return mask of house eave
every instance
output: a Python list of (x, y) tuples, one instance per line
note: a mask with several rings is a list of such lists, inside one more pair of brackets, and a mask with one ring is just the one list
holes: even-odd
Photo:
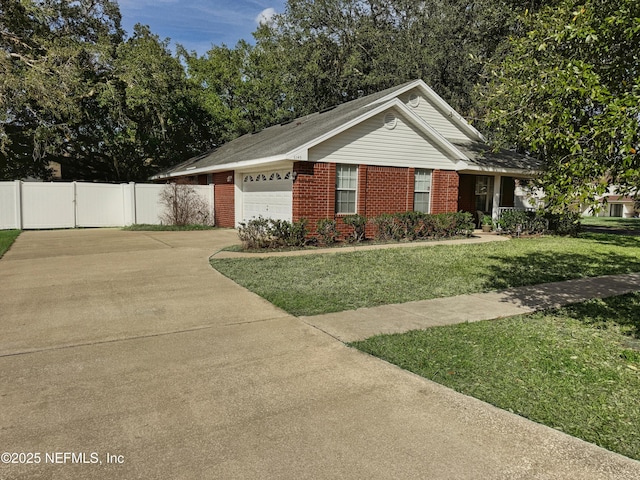
[(263, 165), (268, 165), (286, 161), (294, 161), (294, 159), (286, 155), (279, 155), (276, 156), (254, 159), (231, 163), (204, 167), (193, 169), (187, 169), (179, 171), (171, 172), (167, 174), (157, 174), (150, 178), (153, 180), (159, 180), (168, 179), (186, 176), (214, 173), (233, 170), (245, 170), (252, 167)]

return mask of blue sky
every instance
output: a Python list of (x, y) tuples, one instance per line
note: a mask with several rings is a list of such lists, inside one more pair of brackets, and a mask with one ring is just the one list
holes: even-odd
[(176, 44), (181, 44), (189, 51), (194, 50), (202, 55), (214, 45), (225, 44), (231, 48), (241, 39), (253, 42), (252, 32), (257, 28), (259, 19), (284, 11), (285, 0), (122, 0), (118, 0), (122, 16), (122, 26), (130, 35), (136, 23), (149, 25), (152, 32), (156, 34), (162, 39), (169, 37), (171, 41), (171, 47), (174, 52)]

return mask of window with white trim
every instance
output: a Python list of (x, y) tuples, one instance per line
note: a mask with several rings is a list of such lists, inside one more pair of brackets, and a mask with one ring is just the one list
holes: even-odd
[(354, 165), (344, 165), (338, 164), (336, 167), (336, 214), (356, 214), (356, 199), (357, 185), (358, 167)]
[(426, 213), (429, 213), (430, 209), (430, 202), (431, 180), (432, 170), (420, 169), (416, 169), (415, 172), (414, 199), (414, 211)]

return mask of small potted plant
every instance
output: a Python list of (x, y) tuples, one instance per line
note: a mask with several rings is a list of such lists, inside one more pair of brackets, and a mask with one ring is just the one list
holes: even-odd
[(482, 231), (485, 232), (491, 232), (493, 228), (493, 221), (491, 216), (489, 215), (484, 215), (482, 219)]

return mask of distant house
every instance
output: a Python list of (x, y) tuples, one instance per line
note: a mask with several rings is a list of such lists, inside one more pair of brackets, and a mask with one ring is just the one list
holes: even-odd
[(467, 211), (474, 213), (485, 212), (497, 217), (501, 208), (527, 208), (529, 204), (522, 185), (541, 166), (535, 159), (508, 151), (492, 152), (481, 134), (420, 79), (348, 102), (331, 109), (245, 135), (206, 153), (188, 160), (154, 177), (156, 181), (177, 181), (213, 185), (216, 224), (225, 227), (233, 227), (253, 217), (261, 216), (294, 221), (305, 217), (313, 226), (320, 218), (337, 218), (356, 213), (370, 217), (385, 213), (414, 210), (433, 213)]
[(597, 199), (600, 208), (594, 209), (590, 207), (583, 210), (583, 215), (588, 216), (610, 217), (631, 218), (637, 216), (639, 212), (636, 208), (636, 200), (631, 196), (624, 196), (617, 193), (615, 185), (608, 188), (607, 193)]

